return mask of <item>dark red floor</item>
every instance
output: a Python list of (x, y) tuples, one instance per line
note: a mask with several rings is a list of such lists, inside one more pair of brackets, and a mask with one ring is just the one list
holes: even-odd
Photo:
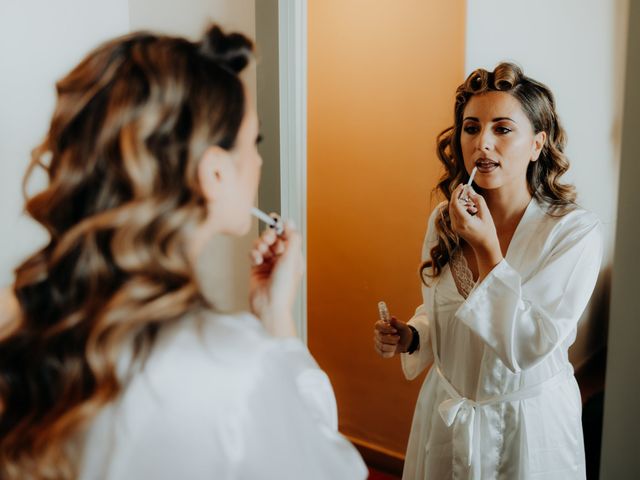
[(376, 470), (369, 467), (369, 475), (368, 479), (371, 480), (400, 480), (400, 477), (380, 472)]

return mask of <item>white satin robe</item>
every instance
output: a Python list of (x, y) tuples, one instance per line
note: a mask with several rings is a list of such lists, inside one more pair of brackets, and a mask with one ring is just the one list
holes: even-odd
[[(548, 216), (536, 200), (531, 200), (515, 232), (505, 257), (480, 284), (475, 285), (466, 299), (458, 292), (448, 264), (430, 287), (423, 286), (423, 303), (409, 322), (420, 332), (419, 351), (401, 356), (403, 370), (407, 379), (412, 379), (434, 362), (419, 393), (406, 455), (403, 480), (488, 479), (550, 479), (566, 480), (586, 478), (581, 419), (581, 397), (568, 357), (568, 348), (575, 340), (578, 322), (593, 291), (599, 272), (603, 248), (600, 222), (595, 215), (580, 208), (560, 218)], [(423, 249), (423, 261), (437, 241), (434, 225), (436, 208), (430, 219)]]
[[(367, 470), (358, 452), (337, 430), (337, 410), (334, 394), (328, 378), (298, 339), (276, 339), (267, 334), (257, 319), (250, 314), (222, 315), (207, 313), (183, 319), (163, 329), (143, 369), (135, 374), (118, 399), (99, 413), (80, 442), (79, 479), (84, 480), (280, 480), (284, 479), (345, 480), (360, 480), (367, 477)], [(122, 374), (128, 364), (126, 356), (120, 369)]]

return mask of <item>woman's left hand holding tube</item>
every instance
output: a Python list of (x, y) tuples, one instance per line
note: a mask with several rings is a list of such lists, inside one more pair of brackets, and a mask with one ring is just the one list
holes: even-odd
[(502, 261), (503, 257), (494, 222), (489, 209), (483, 197), (475, 192), (468, 186), (461, 184), (453, 191), (449, 205), (449, 211), (453, 230), (469, 244), (474, 251), (478, 265), (479, 275), (478, 281), (484, 279), (495, 266)]

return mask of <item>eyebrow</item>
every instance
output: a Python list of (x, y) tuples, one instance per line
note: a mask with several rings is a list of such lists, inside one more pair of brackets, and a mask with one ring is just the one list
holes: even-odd
[[(496, 117), (492, 119), (492, 122), (498, 122), (503, 120), (507, 120), (513, 122), (513, 123), (517, 123), (516, 121), (509, 117)], [(479, 122), (479, 119), (476, 117), (466, 117), (462, 120), (464, 121), (469, 120)]]

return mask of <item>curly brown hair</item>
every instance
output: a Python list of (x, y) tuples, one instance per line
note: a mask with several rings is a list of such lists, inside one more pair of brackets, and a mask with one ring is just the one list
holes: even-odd
[(115, 39), (98, 47), (57, 84), (57, 102), (48, 133), (40, 146), (35, 149), (24, 183), (36, 168), (43, 168), (49, 178), (46, 188), (30, 198), (25, 192), (27, 213), (48, 230), (50, 242), (23, 262), (15, 271), (14, 292), (20, 306), (20, 324), (0, 344), (0, 477), (4, 479), (71, 479), (76, 473), (70, 439), (106, 404), (118, 395), (122, 388), (115, 366), (125, 342), (132, 342), (137, 360), (145, 359), (160, 328), (205, 305), (186, 248), (195, 229), (206, 217), (206, 204), (197, 180), (197, 164), (209, 145), (232, 149), (246, 110), (246, 94), (239, 74), (251, 59), (254, 44), (241, 34), (226, 34), (218, 26), (211, 26), (199, 42), (142, 32)]
[(506, 92), (517, 99), (532, 125), (535, 133), (546, 132), (547, 138), (537, 161), (529, 163), (526, 175), (529, 191), (533, 198), (546, 206), (548, 214), (562, 216), (575, 207), (576, 194), (574, 186), (560, 182), (560, 178), (569, 168), (569, 162), (564, 152), (566, 141), (566, 134), (560, 123), (555, 107), (554, 95), (547, 86), (525, 75), (517, 65), (510, 63), (500, 63), (492, 72), (480, 68), (472, 72), (456, 91), (454, 110), (454, 124), (440, 133), (437, 138), (437, 155), (444, 166), (445, 172), (434, 190), (446, 197), (447, 203), (439, 208), (436, 217), (435, 226), (438, 237), (438, 244), (431, 249), (429, 259), (423, 263), (420, 269), (421, 280), (426, 284), (425, 277), (436, 278), (448, 262), (452, 254), (461, 245), (461, 238), (452, 230), (448, 207), (448, 202), (454, 189), (462, 182), (468, 181), (469, 175), (465, 167), (460, 142), (465, 107), (473, 96), (492, 91)]

